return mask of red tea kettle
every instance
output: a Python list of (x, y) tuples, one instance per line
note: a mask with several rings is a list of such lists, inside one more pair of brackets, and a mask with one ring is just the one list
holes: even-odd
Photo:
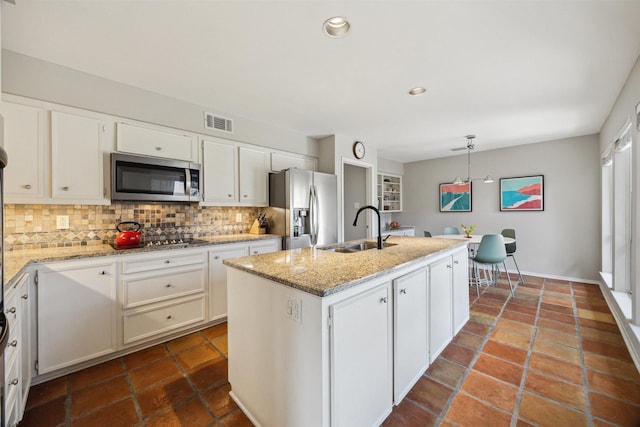
[(116, 228), (118, 232), (116, 238), (116, 244), (119, 246), (131, 246), (136, 245), (140, 243), (140, 237), (142, 233), (140, 230), (141, 226), (139, 223), (131, 221), (125, 221), (127, 222), (122, 222), (117, 225)]

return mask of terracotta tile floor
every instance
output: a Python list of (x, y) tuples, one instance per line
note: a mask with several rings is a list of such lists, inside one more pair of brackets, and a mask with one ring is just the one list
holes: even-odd
[[(478, 299), (474, 288), (470, 289), (471, 319), (385, 422), (385, 426), (429, 426), (434, 425), (485, 426), (640, 426), (640, 376), (634, 366), (617, 327), (597, 286), (531, 277), (525, 277), (527, 284), (516, 287), (516, 297), (511, 299), (504, 274), (497, 286), (485, 290)], [(224, 324), (33, 387), (30, 393), (25, 416), (19, 426), (251, 426), (250, 422), (228, 396), (226, 328)]]
[(527, 276), (524, 284), (516, 288), (515, 297), (510, 296), (504, 273), (497, 286), (482, 289), (481, 297), (477, 298), (475, 288), (470, 288), (469, 296), (471, 308), (470, 320), (421, 378), (403, 401), (384, 422), (385, 426), (572, 426), (640, 426), (640, 375), (634, 365), (618, 328), (597, 285), (568, 282)]

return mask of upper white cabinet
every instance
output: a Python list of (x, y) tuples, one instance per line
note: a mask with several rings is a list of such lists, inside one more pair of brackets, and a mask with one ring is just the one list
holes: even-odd
[(268, 180), (268, 153), (260, 150), (243, 146), (217, 138), (204, 139), (202, 144), (203, 148), (203, 205), (239, 205), (266, 206), (268, 202), (267, 184)]
[(402, 212), (402, 177), (400, 176), (388, 174), (378, 174), (377, 179), (377, 193), (379, 208), (381, 211), (390, 212)]
[(107, 202), (104, 176), (103, 141), (104, 135), (107, 131), (107, 124), (103, 121), (96, 118), (63, 112), (52, 111), (51, 116), (52, 179), (52, 197), (58, 200)]
[(239, 147), (239, 189), (240, 203), (249, 204), (253, 206), (264, 206), (268, 205), (268, 153), (254, 149), (243, 147)]
[(45, 127), (46, 113), (44, 109), (25, 105), (3, 102), (0, 106), (0, 112), (4, 118), (4, 148), (9, 154), (9, 162), (5, 172), (5, 194), (8, 201), (23, 201), (27, 203), (35, 198), (40, 199), (45, 198), (45, 177), (47, 173), (45, 166)]
[(181, 131), (157, 126), (133, 124), (131, 123), (117, 122), (117, 150), (122, 152), (197, 162), (198, 160), (198, 148), (196, 135)]
[(203, 165), (203, 203), (209, 202), (221, 204), (236, 204), (238, 200), (238, 183), (237, 146), (212, 140), (204, 140), (202, 161)]
[(293, 168), (317, 171), (317, 159), (313, 157), (288, 153), (277, 153), (273, 152), (271, 155), (271, 172), (278, 172), (287, 169)]
[(109, 152), (113, 150), (113, 121), (106, 116), (95, 113), (7, 95), (1, 106), (5, 124), (5, 147), (10, 161), (5, 172), (6, 203), (79, 204), (109, 204), (105, 175)]

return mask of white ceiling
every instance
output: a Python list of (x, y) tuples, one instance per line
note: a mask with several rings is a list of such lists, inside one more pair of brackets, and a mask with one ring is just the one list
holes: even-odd
[[(243, 117), (299, 131), (309, 136), (344, 135), (378, 146), (380, 157), (405, 162), (451, 155), (451, 148), (465, 146), (465, 134), (477, 134), (476, 151), (595, 133), (599, 131), (640, 52), (640, 1), (505, 0), (377, 1), (330, 2), (326, 1), (117, 1), (111, 0), (59, 1), (16, 0), (17, 5), (2, 3), (2, 48), (207, 107), (231, 117)], [(338, 14), (349, 18), (352, 30), (344, 39), (329, 38), (322, 33), (323, 21)], [(411, 98), (406, 92), (413, 86), (426, 86), (427, 94)]]

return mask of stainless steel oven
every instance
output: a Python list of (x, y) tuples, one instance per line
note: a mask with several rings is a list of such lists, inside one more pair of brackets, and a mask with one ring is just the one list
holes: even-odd
[(111, 200), (132, 201), (161, 201), (194, 202), (200, 201), (200, 165), (192, 162), (120, 153), (111, 153)]

